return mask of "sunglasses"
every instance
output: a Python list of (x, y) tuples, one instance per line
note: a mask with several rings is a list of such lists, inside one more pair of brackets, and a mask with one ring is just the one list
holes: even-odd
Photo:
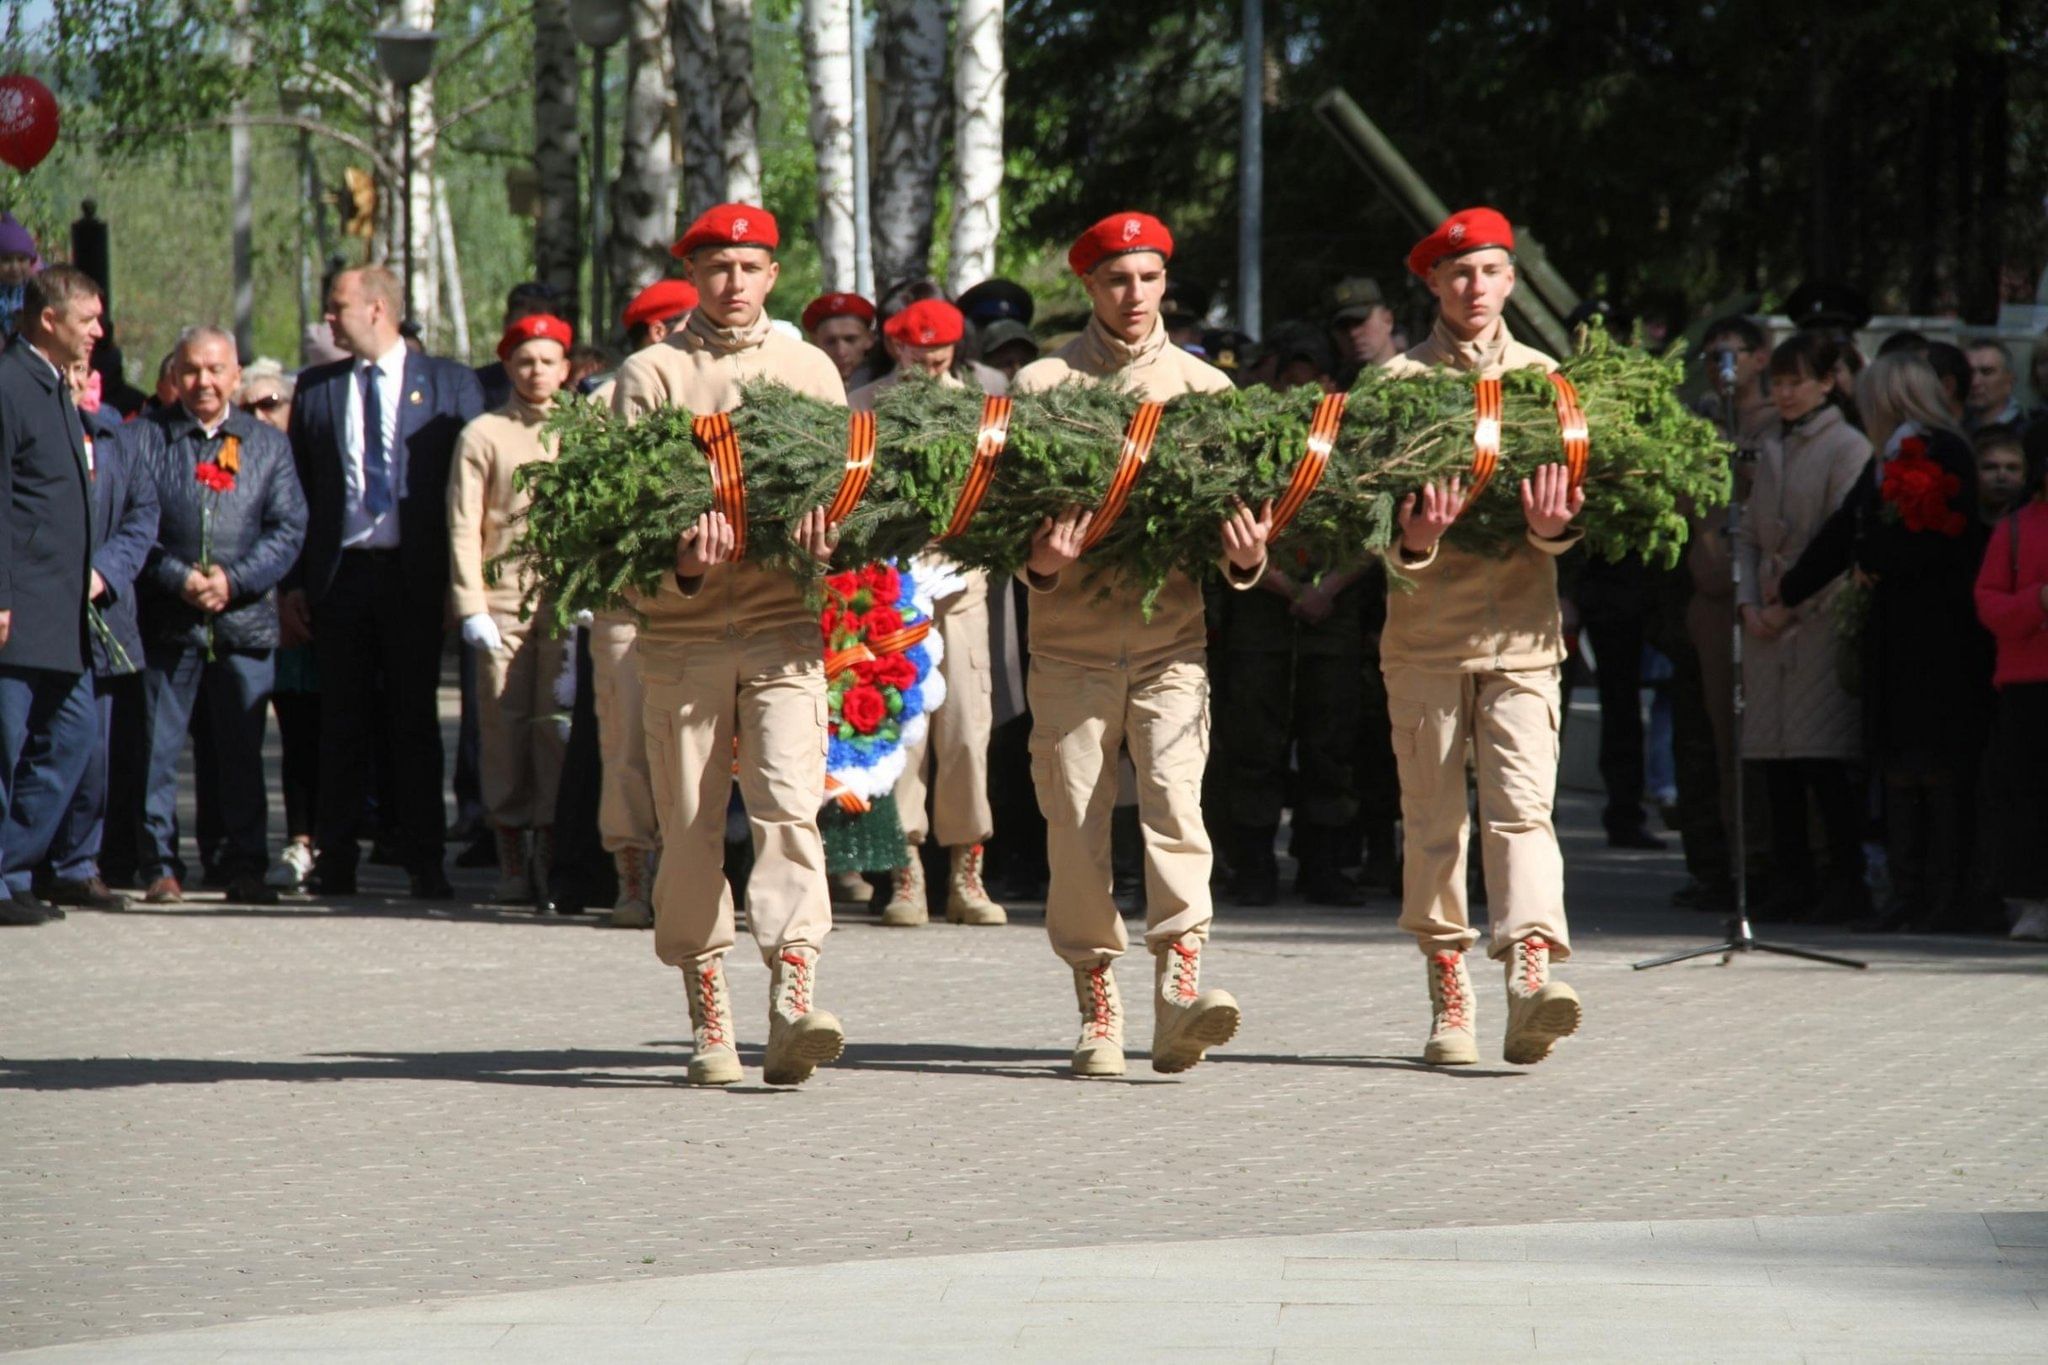
[(288, 400), (281, 394), (270, 394), (250, 401), (246, 406), (258, 412), (270, 412), (284, 405)]

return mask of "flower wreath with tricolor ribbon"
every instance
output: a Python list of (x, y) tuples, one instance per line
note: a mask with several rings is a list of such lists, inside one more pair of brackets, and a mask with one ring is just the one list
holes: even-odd
[(820, 621), (828, 689), (827, 797), (852, 814), (865, 811), (873, 801), (890, 793), (906, 765), (906, 746), (924, 736), (929, 714), (944, 701), (944, 681), (938, 670), (944, 645), (933, 627), (933, 601), (960, 587), (943, 569), (884, 562), (827, 577)]

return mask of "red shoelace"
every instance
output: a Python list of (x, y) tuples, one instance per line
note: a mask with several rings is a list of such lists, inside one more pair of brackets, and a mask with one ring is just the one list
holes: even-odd
[(801, 1018), (811, 1011), (810, 998), (812, 975), (810, 961), (794, 951), (786, 951), (780, 954), (780, 960), (790, 968), (786, 978), (789, 984), (789, 996), (793, 1017)]
[(1539, 937), (1531, 937), (1519, 942), (1519, 959), (1522, 970), (1524, 993), (1533, 994), (1543, 987), (1549, 949), (1547, 941)]
[(1091, 1040), (1108, 1041), (1113, 1038), (1116, 1019), (1109, 995), (1110, 965), (1103, 963), (1088, 971), (1091, 996), (1090, 1014), (1085, 1024), (1085, 1031)]
[(718, 984), (721, 970), (716, 966), (708, 966), (700, 970), (698, 985), (704, 1040), (707, 1046), (730, 1045), (725, 1012), (720, 1006)]
[(1436, 954), (1433, 959), (1438, 972), (1440, 993), (1443, 1004), (1443, 1028), (1462, 1030), (1470, 1027), (1466, 1012), (1466, 994), (1459, 981), (1460, 955), (1446, 952)]

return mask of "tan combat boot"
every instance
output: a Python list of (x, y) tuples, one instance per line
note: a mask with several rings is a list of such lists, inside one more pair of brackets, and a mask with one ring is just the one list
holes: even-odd
[(1570, 986), (1550, 979), (1550, 945), (1541, 937), (1533, 936), (1515, 943), (1506, 964), (1508, 1017), (1503, 1056), (1509, 1064), (1532, 1065), (1547, 1057), (1558, 1040), (1577, 1032), (1583, 1013), (1579, 999)]
[(491, 899), (496, 904), (530, 905), (532, 892), (525, 850), (524, 829), (500, 826), (494, 831), (500, 872), (500, 878), (493, 891)]
[(615, 927), (645, 929), (653, 926), (653, 914), (647, 886), (647, 851), (635, 848), (626, 848), (613, 853), (618, 883), (618, 893), (610, 914), (610, 924)]
[(908, 927), (926, 924), (929, 918), (925, 875), (919, 849), (910, 845), (906, 850), (906, 865), (892, 872), (892, 895), (881, 911), (880, 922), (886, 926)]
[(1155, 1029), (1152, 1050), (1152, 1066), (1155, 1071), (1170, 1074), (1186, 1071), (1201, 1061), (1207, 1049), (1230, 1041), (1239, 1026), (1240, 1010), (1233, 996), (1224, 990), (1199, 990), (1200, 958), (1204, 940), (1190, 932), (1155, 953)]
[(860, 872), (849, 871), (829, 874), (828, 881), (832, 903), (859, 906), (865, 906), (873, 900), (874, 888)]
[(1423, 1053), (1425, 1062), (1436, 1065), (1456, 1065), (1475, 1064), (1478, 1060), (1475, 1023), (1475, 1002), (1463, 952), (1442, 951), (1431, 955), (1426, 962), (1433, 1025)]
[(729, 996), (720, 958), (711, 958), (684, 969), (689, 999), (689, 1012), (693, 1029), (694, 1051), (688, 1066), (688, 1084), (706, 1086), (734, 1084), (742, 1079), (742, 1069), (736, 1050)]
[(769, 1085), (797, 1085), (809, 1079), (818, 1065), (836, 1060), (844, 1049), (844, 1032), (835, 1015), (812, 1006), (816, 974), (816, 949), (801, 947), (782, 948), (772, 968), (769, 1038), (763, 1061), (763, 1079)]
[(1071, 1071), (1075, 1076), (1090, 1077), (1122, 1076), (1125, 1072), (1123, 1012), (1111, 962), (1104, 960), (1090, 968), (1073, 968), (1074, 983), (1081, 1016), (1081, 1031), (1071, 1060)]
[(950, 923), (969, 925), (1002, 925), (1007, 923), (1006, 911), (988, 895), (982, 879), (983, 847), (978, 844), (950, 847), (950, 872), (945, 915)]

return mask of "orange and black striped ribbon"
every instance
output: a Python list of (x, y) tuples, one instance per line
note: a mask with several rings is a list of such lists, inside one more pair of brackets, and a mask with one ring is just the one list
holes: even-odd
[(1553, 371), (1547, 376), (1557, 393), (1556, 412), (1571, 486), (1575, 488), (1582, 484), (1589, 464), (1590, 446), (1589, 427), (1575, 388), (1569, 379)]
[(850, 414), (844, 472), (841, 483), (827, 513), (828, 524), (836, 525), (850, 516), (860, 503), (872, 474), (877, 442), (877, 421), (873, 411), (855, 411)]
[(824, 662), (827, 679), (835, 678), (858, 663), (875, 661), (876, 654), (865, 644), (856, 644), (828, 655)]
[(711, 467), (715, 508), (724, 515), (734, 531), (733, 559), (737, 561), (745, 557), (747, 530), (746, 494), (738, 441), (728, 414), (697, 417), (692, 424), (693, 436), (704, 452)]
[(1475, 408), (1474, 456), (1471, 473), (1472, 484), (1466, 498), (1468, 505), (1476, 500), (1494, 476), (1499, 464), (1501, 444), (1501, 422), (1503, 410), (1502, 386), (1498, 379), (1480, 379), (1476, 385)]
[(855, 815), (867, 813), (871, 808), (870, 803), (849, 789), (837, 778), (828, 773), (825, 783), (825, 799), (835, 802), (845, 813)]
[(929, 636), (933, 623), (927, 619), (894, 631), (888, 635), (869, 639), (866, 644), (876, 657), (905, 652), (924, 641)]
[(1164, 405), (1156, 402), (1142, 402), (1131, 419), (1123, 440), (1120, 461), (1108, 491), (1094, 512), (1091, 526), (1083, 541), (1082, 549), (1084, 553), (1099, 543), (1110, 531), (1125, 509), (1131, 491), (1144, 469), (1157, 434)]
[(942, 538), (956, 537), (965, 531), (991, 486), (996, 463), (1006, 446), (1012, 410), (1012, 399), (995, 396), (985, 398), (975, 454), (952, 517)]
[(1324, 395), (1314, 412), (1304, 454), (1296, 466), (1288, 487), (1274, 510), (1271, 536), (1277, 537), (1296, 516), (1317, 487), (1325, 470), (1341, 424), (1347, 400), (1342, 392)]

